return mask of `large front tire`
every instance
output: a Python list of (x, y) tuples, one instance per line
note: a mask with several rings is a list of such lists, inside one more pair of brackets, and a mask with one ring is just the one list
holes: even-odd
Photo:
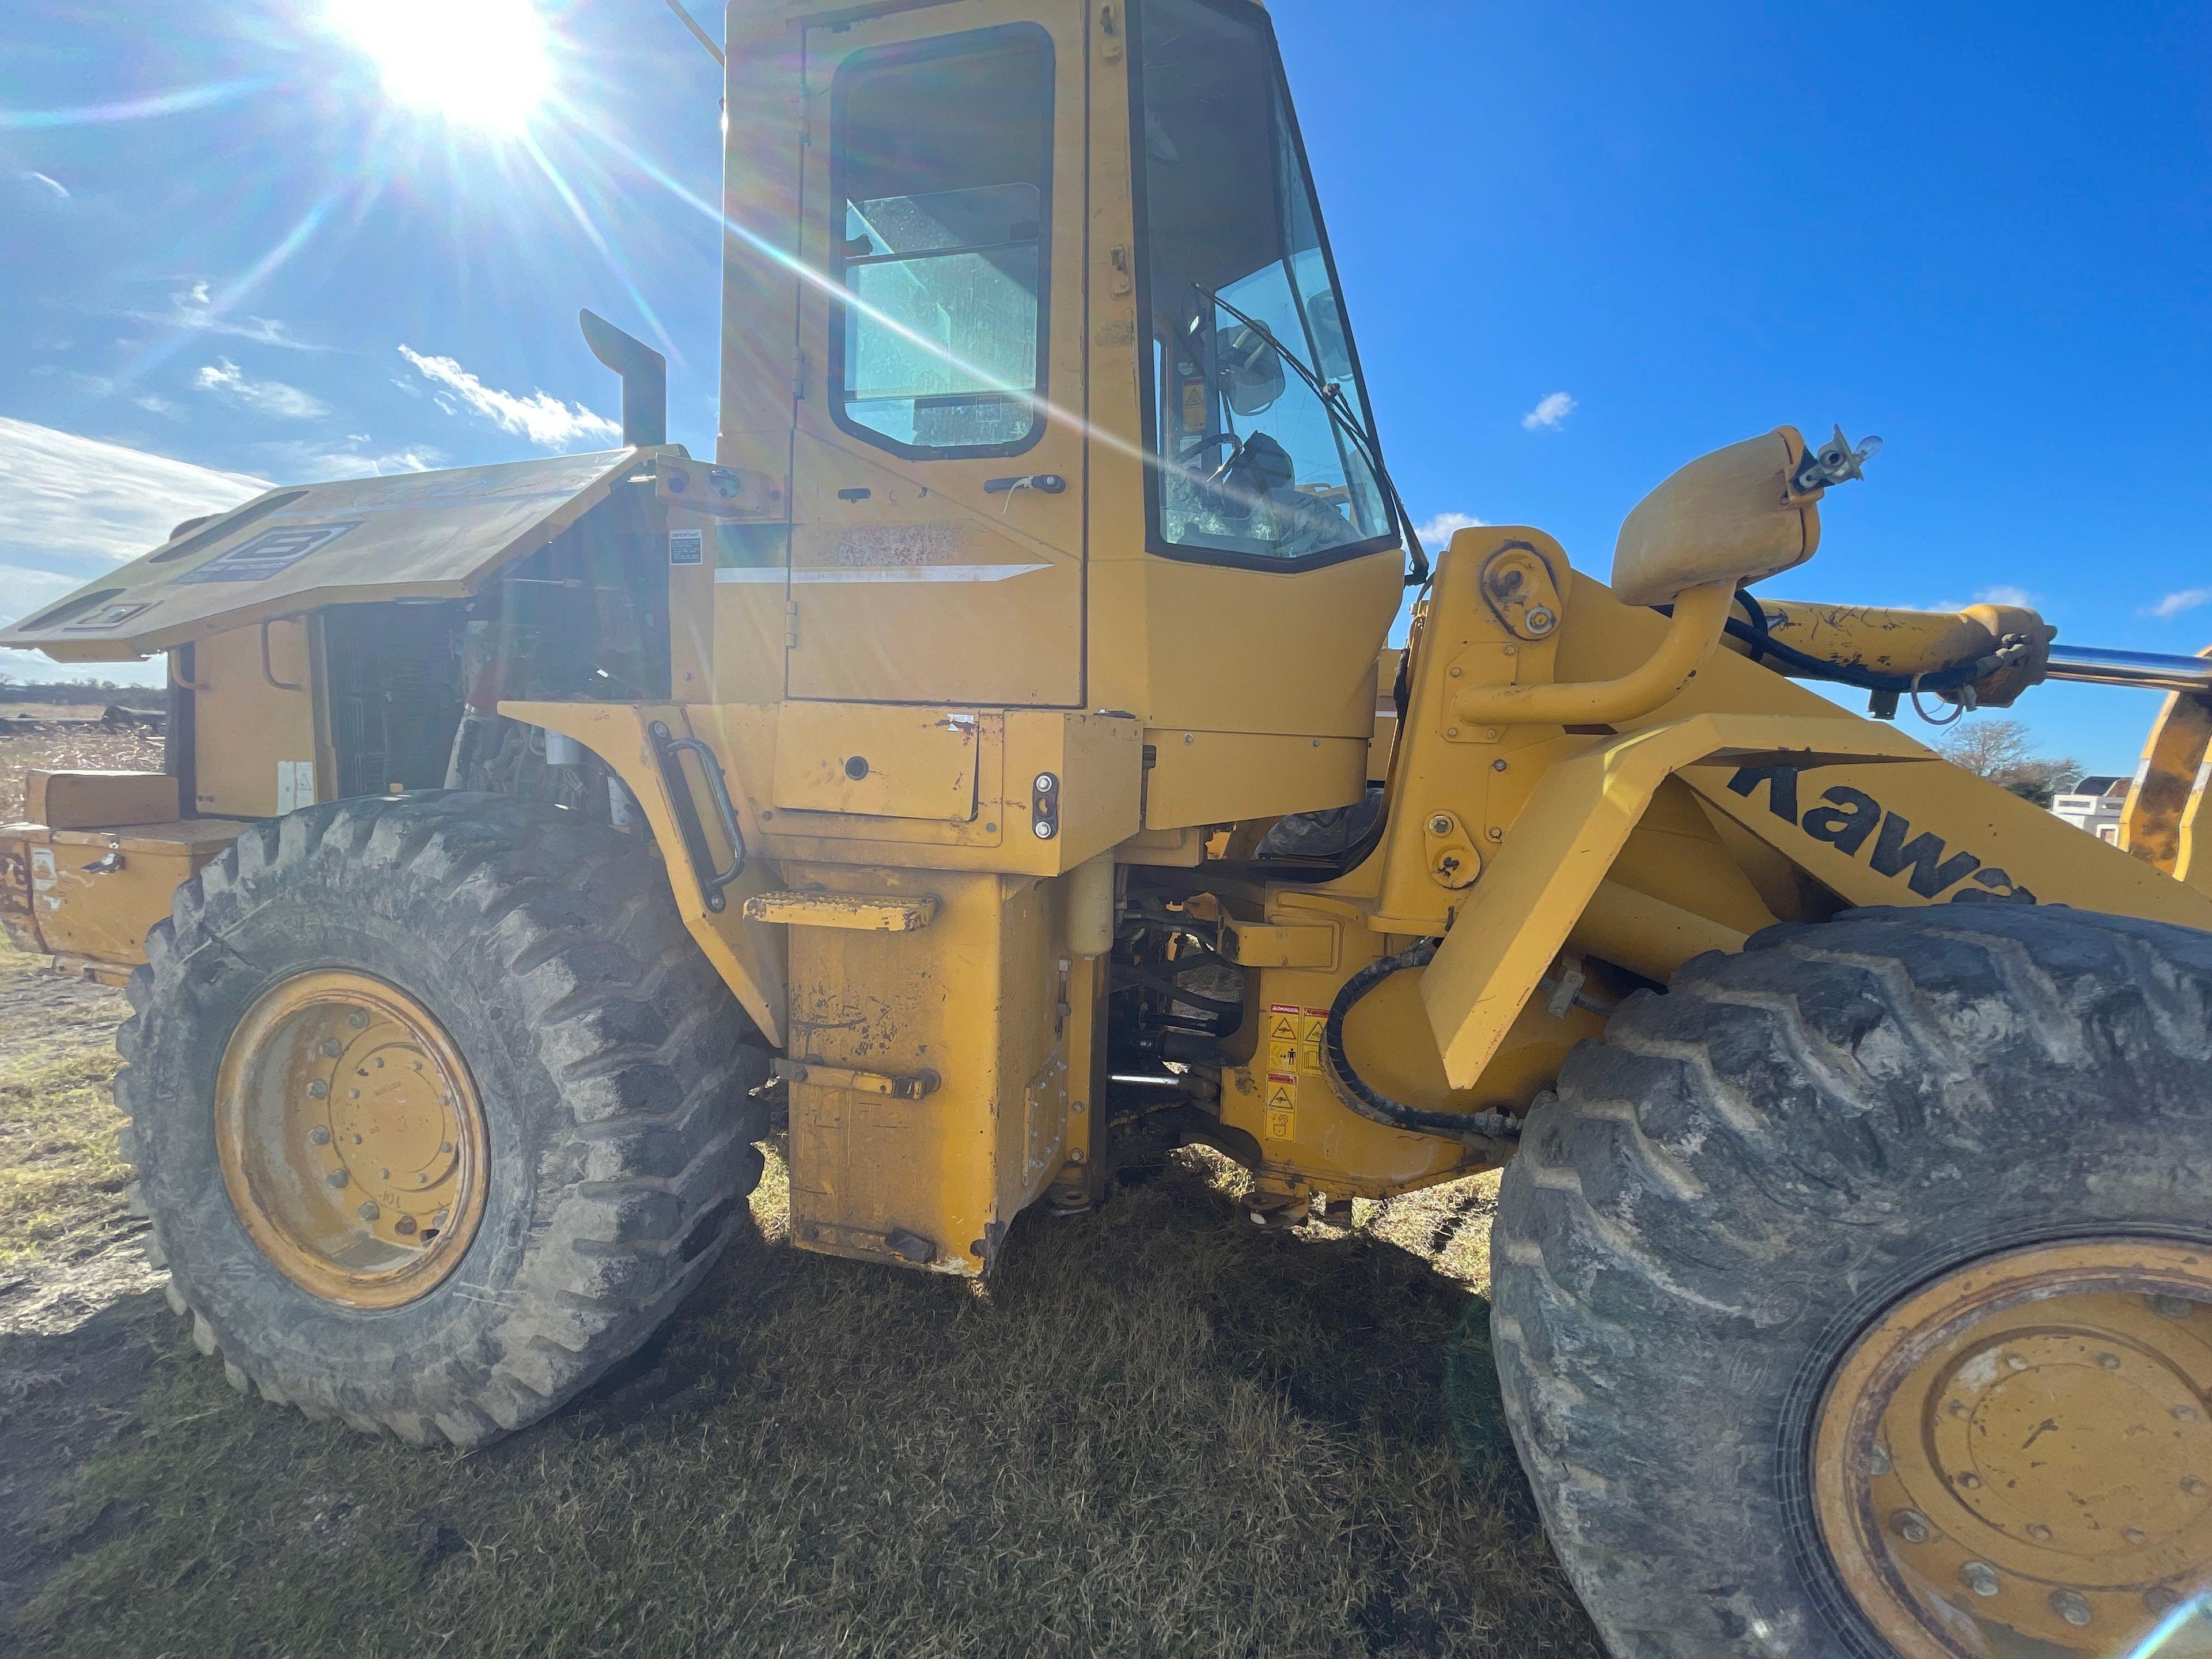
[(254, 826), (182, 890), (131, 982), (117, 1092), (136, 1191), (173, 1278), (170, 1297), (241, 1389), (417, 1443), (477, 1444), (542, 1418), (641, 1346), (709, 1269), (738, 1222), (759, 1170), (766, 1055), (731, 995), (685, 933), (658, 864), (627, 837), (556, 811), (483, 795), (338, 802)]
[(1510, 1420), (1557, 1553), (1616, 1655), (1846, 1659), (2125, 1651), (2212, 1574), (2212, 933), (2060, 909), (1990, 905), (1850, 913), (1830, 924), (1769, 928), (1738, 955), (1692, 961), (1666, 994), (1635, 997), (1569, 1060), (1504, 1176), (1493, 1235), (1493, 1337)]

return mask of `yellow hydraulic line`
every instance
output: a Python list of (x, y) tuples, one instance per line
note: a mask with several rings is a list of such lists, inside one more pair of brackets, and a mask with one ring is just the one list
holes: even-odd
[(1690, 588), (1678, 596), (1668, 630), (1653, 655), (1631, 673), (1610, 681), (1517, 685), (1476, 685), (1459, 691), (1454, 705), (1459, 720), (1471, 724), (1605, 725), (1642, 716), (1674, 696), (1715, 651), (1734, 599), (1734, 582), (1717, 582)]

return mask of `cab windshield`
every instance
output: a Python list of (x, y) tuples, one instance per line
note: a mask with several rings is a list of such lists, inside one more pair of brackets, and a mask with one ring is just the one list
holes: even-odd
[(1145, 0), (1139, 17), (1140, 69), (1135, 130), (1149, 337), (1146, 440), (1158, 462), (1147, 470), (1153, 544), (1162, 551), (1230, 562), (1316, 563), (1394, 544), (1396, 527), (1360, 438), (1374, 430), (1273, 41), (1261, 12), (1247, 0)]

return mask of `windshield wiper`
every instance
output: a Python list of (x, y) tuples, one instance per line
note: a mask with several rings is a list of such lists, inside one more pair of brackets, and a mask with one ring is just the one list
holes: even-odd
[(1431, 574), (1431, 563), (1402, 499), (1381, 457), (1378, 442), (1350, 408), (1341, 385), (1324, 380), (1316, 369), (1283, 343), (1266, 325), (1215, 293), (1194, 283), (1201, 296), (1259, 336), (1316, 395), (1326, 410), (1354, 442), (1390, 501), (1413, 562), (1413, 569), (1405, 579), (1405, 586), (1425, 586)]

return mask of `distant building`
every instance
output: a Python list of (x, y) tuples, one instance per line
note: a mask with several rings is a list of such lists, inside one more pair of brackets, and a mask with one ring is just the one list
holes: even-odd
[(2131, 781), (2128, 777), (2097, 776), (2083, 777), (2070, 793), (2055, 794), (2049, 810), (2063, 820), (2107, 842), (2118, 843), (2121, 817)]

